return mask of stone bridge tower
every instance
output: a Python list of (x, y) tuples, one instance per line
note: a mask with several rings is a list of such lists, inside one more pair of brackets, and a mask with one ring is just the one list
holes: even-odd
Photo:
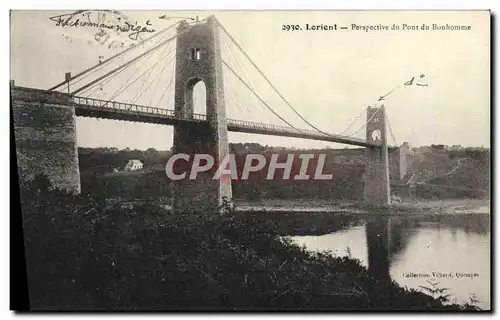
[[(187, 172), (185, 179), (173, 181), (173, 212), (178, 213), (190, 213), (197, 212), (218, 211), (224, 198), (231, 200), (232, 196), (231, 181), (230, 176), (223, 176), (217, 180), (212, 179), (214, 172), (220, 162), (229, 152), (222, 66), (218, 21), (211, 15), (206, 22), (190, 25), (184, 20), (178, 25), (177, 36), (175, 82), (175, 111), (177, 116), (184, 118), (193, 118), (193, 90), (195, 85), (201, 81), (206, 85), (206, 111), (207, 121), (199, 123), (179, 123), (174, 126), (174, 153), (187, 153), (190, 157), (188, 164), (183, 160), (178, 160), (174, 169), (181, 168), (183, 172)], [(195, 154), (210, 154), (215, 159), (214, 170), (198, 173), (197, 178), (193, 180), (189, 179), (192, 162)]]
[(388, 156), (385, 109), (383, 105), (380, 108), (368, 107), (367, 112), (367, 124), (366, 126), (367, 140), (372, 141), (381, 141), (381, 147), (366, 147), (366, 153), (365, 180), (364, 196), (365, 204), (369, 206), (382, 207), (387, 207), (390, 203), (389, 165)]

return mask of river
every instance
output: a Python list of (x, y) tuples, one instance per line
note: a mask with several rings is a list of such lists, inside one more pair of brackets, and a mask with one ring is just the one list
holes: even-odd
[(463, 303), (477, 300), (476, 305), (485, 310), (490, 309), (490, 214), (472, 214), (412, 216), (411, 215), (363, 217), (343, 230), (321, 235), (304, 235), (291, 237), (300, 245), (305, 245), (308, 250), (329, 250), (333, 254), (339, 256), (350, 256), (359, 260), (374, 276), (391, 278), (404, 287), (417, 289), (429, 294), (430, 290), (420, 287), (424, 286), (430, 289), (447, 288), (441, 295), (450, 294), (449, 302)]

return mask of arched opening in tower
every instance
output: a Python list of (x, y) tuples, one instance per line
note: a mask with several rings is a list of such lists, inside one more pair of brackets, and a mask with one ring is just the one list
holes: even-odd
[(206, 87), (203, 81), (199, 81), (194, 85), (193, 90), (193, 112), (196, 114), (202, 114), (206, 115), (207, 113), (207, 96)]

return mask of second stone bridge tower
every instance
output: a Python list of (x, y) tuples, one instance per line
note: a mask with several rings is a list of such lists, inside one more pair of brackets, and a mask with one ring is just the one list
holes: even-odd
[(364, 201), (367, 206), (380, 207), (386, 207), (390, 205), (390, 192), (389, 169), (388, 152), (386, 126), (386, 115), (384, 105), (379, 108), (368, 107), (367, 112), (366, 137), (367, 141), (379, 141), (381, 146), (375, 147), (366, 147), (365, 181), (364, 196)]

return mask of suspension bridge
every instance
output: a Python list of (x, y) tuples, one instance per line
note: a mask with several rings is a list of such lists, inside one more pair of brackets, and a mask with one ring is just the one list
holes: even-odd
[[(46, 90), (15, 86), (11, 80), (11, 92), (17, 143), (33, 145), (36, 140), (45, 155), (52, 154), (51, 161), (41, 160), (46, 167), (52, 167), (52, 175), (55, 181), (79, 191), (79, 174), (77, 166), (75, 116), (170, 125), (174, 126), (174, 152), (192, 153), (208, 150), (218, 160), (228, 154), (227, 131), (308, 139), (366, 147), (365, 192), (365, 203), (375, 206), (388, 206), (390, 193), (388, 150), (397, 147), (388, 145), (386, 126), (395, 141), (384, 106), (363, 108), (360, 114), (343, 133), (331, 133), (317, 127), (298, 111), (283, 95), (232, 36), (213, 15), (202, 20), (191, 22), (182, 21), (175, 23), (161, 31), (75, 75), (67, 73), (64, 81)], [(224, 198), (231, 199), (231, 180), (204, 180), (174, 183), (173, 208), (178, 211), (204, 210), (218, 207)], [(30, 121), (38, 117), (53, 118), (52, 130), (45, 130), (35, 139)], [(205, 85), (204, 101), (207, 109), (195, 112), (194, 107), (199, 96), (194, 93), (199, 82)], [(355, 123), (361, 119), (360, 128), (348, 133)], [(51, 141), (57, 146), (56, 151), (44, 145)], [(58, 164), (57, 157), (66, 159)], [(378, 98), (384, 101), (387, 95)], [(61, 169), (62, 162), (68, 164)]]

